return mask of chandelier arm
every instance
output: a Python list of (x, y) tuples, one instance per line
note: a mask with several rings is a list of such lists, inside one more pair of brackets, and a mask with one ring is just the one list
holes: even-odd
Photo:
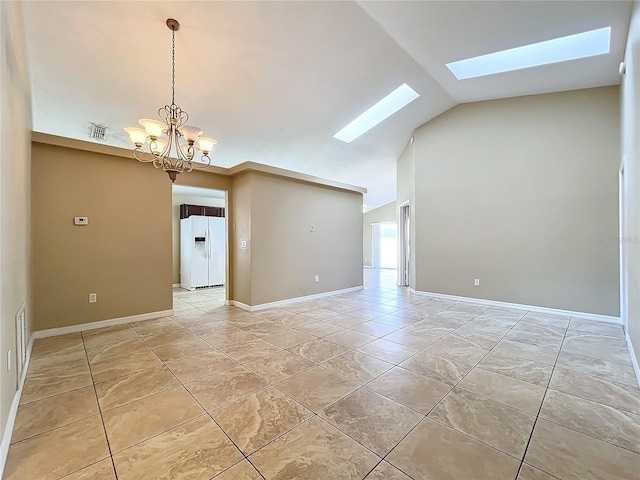
[[(136, 147), (133, 151), (133, 157), (138, 161), (142, 163), (148, 163), (153, 162), (156, 158), (146, 159), (141, 156), (138, 155), (147, 153), (143, 151), (141, 147)], [(151, 155), (156, 156), (151, 153)]]

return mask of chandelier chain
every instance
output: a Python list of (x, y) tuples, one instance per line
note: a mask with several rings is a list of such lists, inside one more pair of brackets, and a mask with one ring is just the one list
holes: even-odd
[(172, 105), (175, 105), (175, 30), (172, 30)]

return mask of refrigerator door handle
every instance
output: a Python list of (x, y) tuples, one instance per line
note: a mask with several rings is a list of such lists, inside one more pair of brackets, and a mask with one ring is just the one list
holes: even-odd
[(208, 250), (208, 258), (211, 259), (212, 255), (212, 245), (211, 236), (211, 232), (208, 228), (207, 232), (209, 241)]

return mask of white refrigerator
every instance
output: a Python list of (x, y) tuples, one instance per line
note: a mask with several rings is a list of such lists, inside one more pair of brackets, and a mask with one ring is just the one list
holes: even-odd
[(180, 221), (181, 237), (181, 287), (190, 290), (202, 287), (219, 286), (225, 284), (225, 256), (226, 250), (225, 217), (210, 217), (193, 215)]

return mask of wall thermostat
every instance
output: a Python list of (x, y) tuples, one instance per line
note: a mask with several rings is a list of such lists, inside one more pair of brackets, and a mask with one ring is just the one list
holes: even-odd
[(77, 225), (87, 225), (88, 223), (88, 217), (74, 217), (74, 224)]

